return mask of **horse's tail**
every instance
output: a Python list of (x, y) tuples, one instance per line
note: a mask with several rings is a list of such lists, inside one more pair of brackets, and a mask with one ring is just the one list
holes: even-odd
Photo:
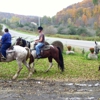
[(59, 51), (59, 57), (60, 63), (59, 63), (62, 73), (64, 70), (64, 63), (62, 53), (60, 48), (58, 47), (57, 47)]
[(26, 49), (28, 53), (27, 54), (26, 60), (29, 58), (31, 53), (30, 54), (30, 49), (27, 47), (24, 48)]

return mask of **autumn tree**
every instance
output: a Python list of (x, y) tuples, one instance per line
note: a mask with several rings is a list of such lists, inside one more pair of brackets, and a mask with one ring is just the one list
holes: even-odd
[(18, 17), (14, 16), (13, 16), (10, 20), (11, 23), (15, 23), (20, 21), (20, 19)]
[(82, 19), (84, 23), (85, 26), (87, 23), (87, 16), (84, 14), (83, 13)]

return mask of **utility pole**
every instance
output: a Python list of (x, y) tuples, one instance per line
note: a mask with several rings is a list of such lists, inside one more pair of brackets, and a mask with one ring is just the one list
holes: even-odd
[(40, 26), (40, 17), (38, 17), (38, 26)]

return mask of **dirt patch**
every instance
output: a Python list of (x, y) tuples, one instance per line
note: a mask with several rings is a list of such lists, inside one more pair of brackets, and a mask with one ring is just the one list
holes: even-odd
[(99, 100), (100, 96), (100, 81), (94, 81), (78, 82), (74, 83), (74, 82), (63, 81), (63, 82), (42, 80), (37, 80), (31, 79), (33, 80), (20, 80), (20, 81), (0, 80), (0, 100)]

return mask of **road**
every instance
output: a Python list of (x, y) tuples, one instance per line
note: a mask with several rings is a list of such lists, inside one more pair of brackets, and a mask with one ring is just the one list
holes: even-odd
[[(84, 47), (85, 50), (89, 50), (90, 47), (94, 47), (95, 46), (95, 42), (94, 41), (90, 41), (78, 40), (68, 39), (56, 38), (51, 37), (53, 38), (50, 37), (46, 37), (46, 41), (51, 44), (53, 41), (60, 41), (65, 45), (70, 45), (74, 47), (82, 48), (83, 49)], [(32, 35), (24, 34), (20, 32), (15, 32), (17, 31), (10, 30), (10, 32), (12, 36), (13, 38), (14, 36), (13, 41), (14, 43), (15, 41), (15, 39), (19, 37), (21, 37), (29, 41), (32, 41), (36, 39), (37, 37), (38, 39), (38, 35), (36, 36)]]

